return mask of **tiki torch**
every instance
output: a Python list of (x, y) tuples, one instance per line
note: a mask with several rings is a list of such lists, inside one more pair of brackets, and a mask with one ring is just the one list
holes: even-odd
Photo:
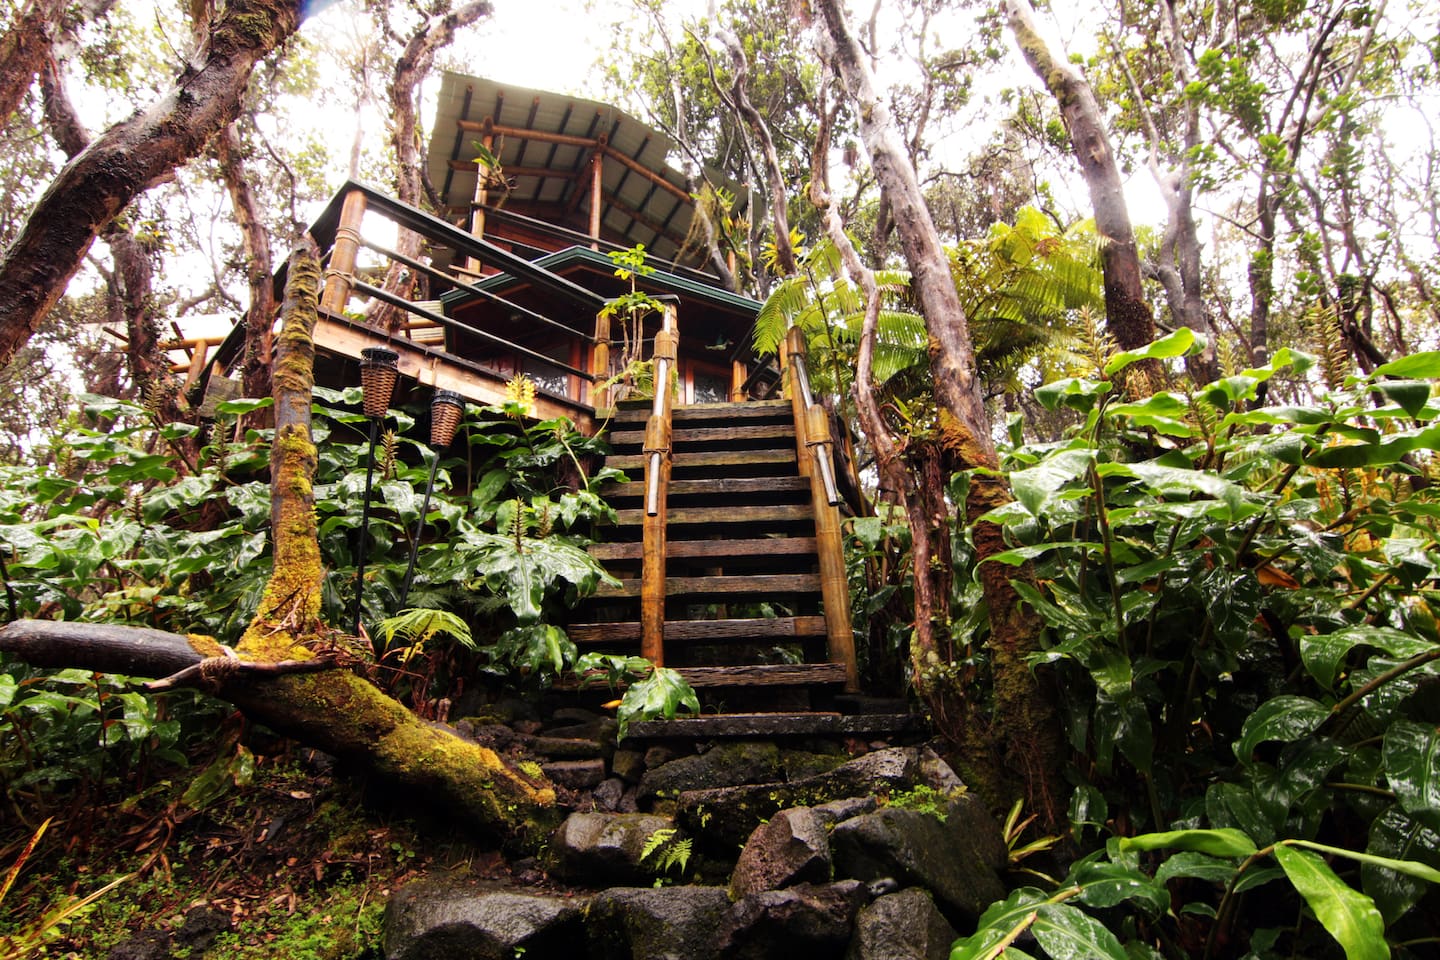
[(367, 544), (375, 455), (380, 425), (386, 416), (395, 385), (398, 379), (398, 353), (383, 347), (362, 349), (361, 376), (364, 415), (369, 419), (369, 443), (358, 555), (354, 607), (354, 631), (357, 636), (361, 633), (363, 582), (367, 556)]
[(432, 401), (430, 444), (432, 451), (432, 461), (427, 484), (414, 536), (412, 540), (409, 561), (400, 596), (399, 608), (404, 609), (412, 583), (417, 560), (420, 540), (424, 527), (442, 450), (450, 445), (464, 412), (464, 403), (461, 395), (453, 391), (437, 390)]

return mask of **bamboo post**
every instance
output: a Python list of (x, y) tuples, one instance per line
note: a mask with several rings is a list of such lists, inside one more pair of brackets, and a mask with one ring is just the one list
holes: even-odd
[(800, 368), (804, 363), (806, 347), (803, 333), (797, 327), (790, 327), (781, 345), (782, 373), (785, 396), (791, 400), (794, 423), (798, 473), (803, 477), (810, 477), (812, 473), (812, 462), (806, 439), (808, 397), (809, 389), (804, 377), (800, 375)]
[(596, 315), (594, 339), (591, 358), (591, 372), (596, 379), (591, 382), (589, 389), (589, 403), (594, 410), (611, 407), (610, 389), (600, 389), (600, 384), (610, 376), (610, 339), (611, 319), (609, 313), (602, 311)]
[(590, 235), (592, 239), (591, 249), (598, 250), (602, 216), (602, 203), (604, 142), (603, 138), (592, 155), (591, 164), (590, 215), (589, 220)]
[(737, 360), (732, 362), (732, 378), (729, 398), (731, 402), (744, 402), (746, 398), (744, 390), (744, 385), (748, 377), (748, 372), (745, 364)]
[(325, 273), (325, 287), (319, 305), (321, 310), (337, 316), (343, 314), (349, 298), (360, 240), (360, 229), (366, 209), (366, 198), (360, 190), (354, 190), (347, 195), (343, 203), (339, 222), (331, 249), (328, 268)]
[(812, 403), (807, 410), (807, 443), (810, 449), (807, 458), (814, 456), (818, 467), (810, 475), (811, 491), (816, 527), (816, 544), (826, 622), (828, 658), (833, 663), (843, 663), (846, 671), (846, 692), (858, 692), (858, 672), (850, 614), (848, 589), (838, 508), (835, 502), (830, 427), (825, 407)]
[(643, 452), (646, 457), (646, 511), (642, 527), (641, 630), (641, 654), (658, 666), (664, 665), (664, 610), (666, 590), (666, 496), (672, 466), (671, 443), (672, 396), (670, 376), (678, 357), (677, 311), (673, 304), (665, 304), (662, 317), (662, 328), (655, 338), (654, 355), (655, 396), (647, 425)]

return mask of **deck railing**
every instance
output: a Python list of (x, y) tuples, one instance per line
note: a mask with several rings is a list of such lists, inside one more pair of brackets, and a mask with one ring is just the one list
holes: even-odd
[(672, 373), (677, 362), (679, 341), (677, 309), (673, 303), (664, 303), (662, 310), (662, 325), (655, 338), (653, 350), (654, 394), (651, 411), (646, 427), (643, 453), (645, 457), (645, 515), (643, 523), (641, 602), (641, 654), (658, 666), (664, 663), (664, 611), (666, 591), (666, 503), (672, 463), (671, 443), (673, 402)]
[(840, 499), (835, 479), (828, 414), (822, 405), (815, 403), (808, 376), (806, 343), (802, 332), (793, 326), (787, 333), (784, 344), (787, 386), (794, 414), (798, 464), (802, 475), (809, 476), (816, 531), (816, 546), (826, 621), (828, 660), (846, 665), (846, 691), (858, 691), (858, 674), (849, 607), (849, 597), (838, 511)]

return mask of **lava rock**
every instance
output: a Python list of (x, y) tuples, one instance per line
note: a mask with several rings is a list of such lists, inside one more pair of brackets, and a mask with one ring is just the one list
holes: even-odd
[(555, 760), (577, 760), (603, 758), (608, 752), (613, 751), (613, 740), (604, 743), (593, 740), (564, 738), (549, 736), (537, 736), (521, 740), (522, 744), (533, 753), (539, 756)]
[(755, 827), (781, 809), (797, 806), (812, 806), (840, 798), (868, 796), (914, 788), (919, 754), (914, 748), (900, 747), (870, 753), (845, 763), (829, 772), (794, 782), (691, 790), (680, 793), (677, 818), (689, 832), (703, 836), (705, 844), (715, 850), (732, 850), (746, 840)]
[(711, 787), (722, 787), (775, 782), (784, 778), (777, 747), (773, 743), (757, 742), (736, 742), (715, 747), (705, 753), (683, 757), (647, 770), (640, 781), (640, 800), (652, 797), (676, 797), (683, 791)]
[(818, 753), (795, 750), (780, 750), (780, 760), (786, 781), (795, 781), (826, 773), (836, 768), (847, 760), (846, 754)]
[(611, 759), (611, 769), (614, 774), (630, 784), (638, 784), (646, 768), (644, 752), (626, 749), (617, 749)]
[(919, 779), (921, 783), (938, 791), (947, 792), (965, 788), (964, 783), (945, 760), (932, 748), (928, 745), (920, 749), (919, 758)]
[(641, 864), (641, 856), (647, 839), (658, 830), (675, 827), (672, 821), (654, 815), (592, 812), (577, 812), (570, 815), (553, 835), (550, 848), (556, 874), (597, 886), (644, 882), (653, 879), (653, 872)]
[(823, 882), (830, 879), (831, 861), (830, 847), (824, 824), (809, 808), (784, 809), (755, 829), (744, 847), (731, 878), (731, 895), (737, 899), (803, 882)]
[(605, 778), (605, 768), (604, 761), (600, 759), (588, 760), (564, 760), (541, 764), (541, 769), (550, 780), (557, 785), (575, 790), (590, 789), (600, 784)]
[(878, 809), (878, 801), (872, 796), (842, 798), (809, 808), (827, 828), (844, 821)]
[(612, 777), (604, 781), (594, 788), (593, 795), (596, 806), (602, 810), (610, 812), (617, 812), (625, 790), (624, 782), (618, 778)]
[(593, 960), (719, 960), (723, 955), (715, 933), (724, 924), (730, 908), (730, 902), (723, 888), (703, 886), (673, 886), (660, 888), (613, 888), (600, 893), (591, 901), (587, 915), (588, 956)]
[(860, 911), (855, 922), (853, 936), (844, 960), (946, 960), (958, 935), (937, 908), (929, 895), (918, 888), (913, 888), (880, 897)]
[(854, 880), (839, 883), (820, 885), (805, 884), (781, 890), (766, 891), (745, 897), (733, 906), (721, 935), (722, 954), (729, 960), (770, 960), (777, 957), (802, 956), (809, 960), (840, 959), (850, 941), (854, 917), (868, 899), (864, 885)]
[(584, 947), (583, 906), (586, 901), (504, 891), (460, 888), (442, 881), (420, 881), (395, 892), (387, 905), (384, 922), (383, 945), (385, 960), (427, 960), (438, 956), (451, 960), (511, 960), (521, 952), (533, 956), (564, 956), (581, 954)]
[(906, 809), (886, 808), (839, 823), (830, 835), (836, 875), (868, 881), (892, 877), (904, 886), (921, 886), (930, 890), (947, 917), (958, 926), (972, 926), (987, 906), (1005, 896), (1005, 890), (989, 857), (977, 856), (974, 848), (960, 841), (958, 825), (953, 827), (928, 813)]

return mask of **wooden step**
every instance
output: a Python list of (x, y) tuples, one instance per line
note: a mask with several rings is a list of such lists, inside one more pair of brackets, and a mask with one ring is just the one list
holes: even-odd
[[(690, 667), (675, 668), (692, 687), (786, 686), (843, 684), (845, 680), (845, 665), (836, 663), (813, 663), (809, 664), (778, 664)], [(564, 677), (555, 682), (553, 689), (568, 690), (578, 689), (579, 683), (575, 677)]]
[[(679, 422), (716, 419), (765, 419), (791, 416), (792, 406), (790, 400), (768, 400), (733, 403), (693, 404), (675, 406), (672, 410), (672, 421)], [(646, 404), (642, 406), (622, 407), (613, 411), (597, 410), (596, 415), (597, 420), (603, 419), (607, 413), (612, 423), (644, 423), (651, 414), (651, 407)]]
[[(689, 596), (782, 593), (814, 593), (820, 590), (819, 574), (764, 574), (747, 576), (670, 577), (666, 579), (666, 596)], [(601, 585), (593, 596), (598, 598), (617, 597), (639, 597), (641, 589), (641, 579), (620, 580), (620, 586)]]
[[(774, 477), (770, 478), (720, 478), (672, 480), (667, 489), (670, 497), (686, 496), (796, 492), (810, 493), (810, 481), (804, 477)], [(607, 499), (619, 499), (627, 497), (642, 497), (646, 493), (644, 480), (605, 485), (600, 492)]]
[[(666, 510), (667, 525), (672, 526), (680, 524), (707, 524), (795, 522), (813, 519), (813, 508), (810, 503), (799, 504), (764, 506), (746, 506), (732, 505), (709, 507), (683, 507)], [(616, 511), (618, 525), (638, 525), (644, 522), (647, 513), (642, 509), (627, 509)]]
[[(672, 459), (673, 467), (677, 469), (696, 467), (764, 465), (793, 465), (796, 461), (796, 450), (792, 447), (787, 449), (743, 451), (730, 451), (682, 452), (674, 454)], [(606, 458), (606, 465), (621, 470), (643, 470), (647, 459), (644, 454), (612, 455)]]
[[(666, 558), (727, 558), (775, 556), (815, 555), (816, 542), (814, 537), (773, 537), (736, 540), (723, 539), (707, 540), (678, 540), (667, 538)], [(594, 543), (586, 550), (596, 560), (643, 560), (643, 543), (637, 542)]]
[[(742, 426), (702, 427), (686, 427), (677, 424), (672, 430), (672, 443), (677, 445), (697, 443), (772, 440), (794, 440), (794, 429), (792, 424), (766, 424)], [(644, 443), (645, 433), (642, 429), (613, 432), (609, 437), (610, 443), (615, 446), (638, 445)]]
[[(824, 616), (789, 617), (678, 621), (667, 621), (665, 625), (665, 642), (706, 642), (730, 640), (767, 640), (825, 636), (826, 625)], [(642, 635), (639, 621), (618, 622), (573, 624), (565, 629), (569, 638), (578, 644), (636, 641)]]

